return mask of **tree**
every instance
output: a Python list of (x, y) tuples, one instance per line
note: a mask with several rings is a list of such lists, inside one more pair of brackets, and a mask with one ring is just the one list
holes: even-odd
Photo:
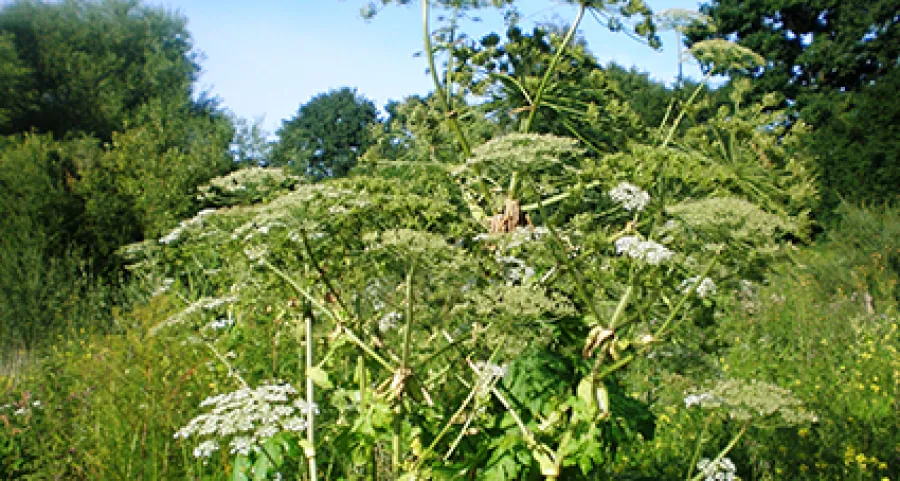
[(768, 60), (768, 64), (755, 70), (752, 75), (759, 80), (758, 87), (761, 91), (780, 91), (790, 99), (797, 99), (803, 92), (813, 92), (857, 90), (897, 68), (897, 60), (900, 55), (900, 33), (896, 2), (892, 0), (862, 1), (823, 0), (815, 2), (801, 0), (772, 0), (748, 2), (737, 0), (715, 0), (701, 8), (704, 13), (714, 20), (715, 31), (699, 26), (688, 31), (689, 42), (710, 38), (733, 38), (742, 45), (760, 54)]
[(0, 131), (8, 131), (12, 120), (21, 115), (28, 104), (30, 93), (27, 88), (27, 82), (30, 71), (18, 56), (12, 36), (0, 33)]
[[(715, 31), (698, 25), (687, 32), (690, 43), (712, 38), (732, 38), (766, 58), (768, 63), (748, 73), (755, 81), (757, 96), (767, 92), (781, 92), (786, 104), (792, 108), (794, 119), (803, 120), (815, 129), (808, 148), (820, 158), (822, 169), (822, 186), (832, 206), (840, 196), (857, 201), (887, 199), (897, 196), (895, 187), (900, 181), (900, 159), (896, 145), (895, 119), (899, 116), (895, 95), (886, 95), (896, 83), (900, 45), (900, 17), (895, 0), (823, 0), (812, 2), (801, 0), (714, 0), (701, 10), (713, 20)], [(741, 72), (731, 72), (736, 76), (748, 75)]]
[(114, 133), (110, 144), (102, 155), (94, 158), (80, 157), (75, 162), (77, 178), (73, 183), (74, 190), (85, 202), (79, 234), (94, 256), (106, 257), (122, 244), (160, 236), (182, 219), (197, 211), (196, 188), (210, 179), (227, 172), (235, 166), (228, 152), (228, 145), (234, 133), (230, 121), (223, 115), (191, 115), (191, 104), (152, 100), (140, 108), (128, 119), (129, 128)]
[(234, 117), (230, 121), (234, 125), (235, 131), (230, 148), (234, 161), (246, 165), (267, 166), (270, 162), (270, 158), (273, 145), (269, 138), (269, 134), (263, 127), (264, 118), (260, 117), (252, 120)]
[(358, 95), (355, 89), (343, 88), (318, 95), (300, 107), (296, 115), (284, 123), (277, 133), (279, 140), (272, 152), (273, 165), (287, 165), (304, 174), (316, 179), (345, 175), (356, 163), (357, 159), (372, 142), (370, 126), (377, 122), (377, 110), (373, 102)]
[[(157, 8), (146, 7), (136, 0), (68, 0), (58, 3), (27, 1), (15, 2), (0, 8), (0, 79), (5, 87), (14, 84), (19, 106), (6, 112), (7, 122), (0, 118), (0, 135), (32, 131), (51, 133), (58, 138), (77, 132), (93, 135), (103, 141), (109, 141), (113, 131), (121, 129), (128, 114), (151, 98), (175, 96), (188, 101), (191, 97), (192, 85), (199, 73), (196, 53), (192, 51), (191, 38), (186, 29), (186, 19)], [(11, 74), (15, 84), (5, 83)], [(6, 91), (0, 93), (0, 99), (6, 100)]]

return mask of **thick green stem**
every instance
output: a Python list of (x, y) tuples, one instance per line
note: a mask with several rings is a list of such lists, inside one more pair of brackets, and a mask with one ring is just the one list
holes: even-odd
[(406, 388), (405, 383), (406, 379), (409, 375), (408, 368), (411, 350), (413, 315), (413, 291), (412, 284), (415, 267), (413, 263), (407, 272), (406, 279), (406, 294), (405, 329), (400, 368), (394, 373), (400, 380), (400, 391), (396, 397), (396, 403), (394, 407), (394, 418), (392, 438), (392, 466), (395, 474), (399, 474), (400, 470), (402, 428), (405, 411), (403, 407), (403, 399)]
[(562, 44), (559, 48), (547, 69), (531, 104), (529, 114), (521, 129), (522, 134), (530, 131), (534, 118), (539, 107), (545, 90), (566, 48), (573, 38), (576, 31), (582, 20), (587, 8), (587, 2), (582, 0), (576, 18), (565, 36)]
[(228, 370), (227, 375), (234, 378), (241, 384), (241, 386), (246, 389), (249, 389), (247, 382), (233, 369), (231, 365), (225, 357), (221, 355), (215, 347), (209, 342), (205, 342), (205, 345), (211, 350), (218, 360), (226, 366)]
[(356, 335), (350, 328), (346, 327), (341, 319), (333, 312), (322, 304), (319, 300), (283, 271), (264, 260), (264, 265), (266, 266), (279, 276), (305, 298), (305, 300), (318, 310), (322, 312), (331, 320), (335, 323), (340, 333), (345, 336), (367, 354), (380, 364), (390, 370), (395, 369), (389, 362), (379, 355)]
[(699, 276), (697, 281), (684, 294), (679, 302), (666, 320), (657, 330), (654, 334), (654, 337), (658, 339), (666, 333), (666, 331), (672, 323), (677, 315), (686, 303), (688, 299), (692, 296), (703, 280), (707, 275), (716, 261), (716, 257), (714, 257), (707, 265)]
[(314, 366), (313, 361), (313, 345), (314, 341), (312, 333), (312, 316), (310, 311), (305, 316), (306, 366), (307, 424), (306, 432), (308, 445), (305, 453), (308, 461), (310, 481), (317, 481), (317, 471), (315, 441), (315, 418), (314, 385), (312, 377), (310, 374)]
[(406, 280), (406, 302), (404, 342), (401, 361), (401, 370), (405, 372), (408, 367), (409, 360), (411, 349), (411, 336), (413, 316), (413, 291), (412, 284), (415, 266), (411, 265), (407, 273)]
[[(446, 93), (443, 89), (437, 73), (433, 47), (431, 40), (430, 25), (429, 0), (422, 0), (422, 18), (425, 53), (428, 63), (430, 72), (435, 88), (435, 95), (446, 113), (447, 121), (450, 125), (458, 141), (466, 159), (470, 159), (472, 155), (471, 149), (458, 120), (458, 114), (452, 110), (451, 98), (444, 94), (451, 91), (448, 86)], [(483, 180), (480, 167), (476, 164), (473, 168), (477, 178), (478, 189), (485, 202), (490, 199), (488, 187)], [(480, 222), (484, 220), (485, 214), (477, 205), (471, 210), (475, 220)]]
[(689, 99), (681, 109), (678, 116), (675, 120), (662, 144), (663, 147), (667, 146), (672, 139), (677, 128), (686, 113), (687, 109), (694, 101), (705, 86), (711, 76), (713, 71), (711, 69), (710, 72), (706, 74), (694, 91)]
[(617, 322), (624, 312), (630, 300), (630, 298), (633, 292), (633, 286), (629, 285), (619, 302), (615, 310), (609, 325), (608, 328), (614, 332), (617, 327)]
[[(753, 418), (750, 418), (745, 421), (740, 430), (732, 439), (729, 443), (711, 462), (711, 464), (716, 464), (728, 454), (737, 444), (750, 427)], [(697, 475), (690, 479), (690, 481), (700, 481), (707, 474), (702, 471), (697, 474)]]
[(699, 461), (701, 453), (701, 449), (703, 444), (703, 440), (709, 427), (710, 423), (709, 419), (707, 419), (703, 426), (703, 429), (698, 437), (694, 452), (691, 459), (689, 466), (688, 473), (685, 479), (690, 479), (692, 476), (695, 468)]
[[(711, 269), (717, 259), (713, 258), (707, 265), (700, 275), (698, 280), (684, 295), (665, 321), (655, 332), (653, 337), (657, 339), (662, 337), (673, 323), (675, 318), (684, 306), (689, 298), (693, 295), (703, 279)], [(629, 354), (621, 358), (597, 374), (596, 381), (601, 380), (630, 363), (639, 355), (644, 354), (650, 347), (649, 343), (644, 346)]]
[(451, 107), (450, 100), (446, 97), (437, 73), (436, 65), (433, 48), (431, 40), (429, 12), (429, 0), (422, 0), (424, 39), (425, 52), (429, 65), (429, 69), (435, 88), (435, 94), (447, 114), (447, 119), (451, 126), (454, 132), (466, 158), (470, 158), (472, 156), (470, 147)]

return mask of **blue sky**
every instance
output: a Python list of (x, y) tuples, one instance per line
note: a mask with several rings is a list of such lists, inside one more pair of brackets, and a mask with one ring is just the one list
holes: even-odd
[[(237, 115), (251, 120), (264, 116), (264, 126), (271, 134), (304, 103), (316, 94), (344, 86), (354, 87), (381, 107), (390, 99), (398, 99), (411, 94), (428, 92), (432, 87), (424, 58), (412, 56), (421, 48), (421, 11), (416, 1), (411, 6), (390, 6), (368, 23), (359, 14), (367, 0), (219, 0), (148, 0), (148, 4), (162, 6), (186, 16), (195, 47), (205, 54), (200, 85), (222, 99), (225, 106)], [(655, 51), (621, 34), (610, 34), (588, 15), (579, 33), (588, 41), (590, 49), (603, 63), (612, 60), (628, 67), (634, 66), (660, 80), (670, 82), (676, 77), (677, 65), (674, 34), (667, 32), (662, 35), (664, 50)], [(568, 23), (574, 17), (575, 7), (558, 0), (524, 0), (516, 2), (527, 27), (535, 22), (556, 20)], [(474, 39), (492, 31), (502, 32), (504, 28), (501, 15), (493, 9), (474, 12), (484, 20), (477, 23), (469, 22), (463, 28)], [(686, 0), (647, 0), (656, 13), (671, 8), (698, 9), (698, 2)], [(685, 70), (688, 76), (699, 76), (695, 66)]]

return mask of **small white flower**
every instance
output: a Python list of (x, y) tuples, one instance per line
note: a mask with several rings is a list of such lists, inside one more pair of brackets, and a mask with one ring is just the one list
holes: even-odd
[(619, 255), (623, 254), (651, 265), (658, 265), (670, 259), (675, 253), (660, 244), (650, 240), (643, 240), (636, 236), (623, 236), (615, 241), (616, 250)]
[(282, 428), (286, 431), (291, 431), (296, 432), (305, 430), (307, 425), (306, 421), (298, 417), (290, 417), (282, 420), (281, 424)]
[(320, 413), (318, 405), (315, 403), (310, 404), (305, 401), (306, 400), (298, 399), (294, 401), (294, 406), (300, 411), (304, 413), (308, 413), (311, 411), (314, 415), (318, 415)]
[(704, 400), (711, 398), (711, 395), (707, 393), (703, 393), (698, 395), (694, 394), (686, 396), (684, 402), (687, 409), (695, 405), (700, 406)]
[(336, 215), (348, 213), (348, 209), (342, 206), (338, 205), (334, 205), (334, 206), (329, 207), (329, 213)]
[(650, 197), (648, 193), (640, 188), (628, 182), (622, 182), (609, 192), (610, 198), (615, 202), (621, 204), (624, 209), (630, 211), (642, 211), (650, 201)]
[(272, 437), (279, 433), (280, 431), (278, 427), (271, 425), (265, 425), (256, 430), (255, 436), (260, 439), (267, 439)]
[(391, 311), (382, 316), (378, 321), (378, 329), (383, 333), (393, 329), (396, 327), (398, 321), (402, 319), (403, 315), (400, 313), (395, 311)]
[(224, 329), (232, 326), (234, 323), (233, 319), (224, 318), (222, 319), (214, 320), (207, 325), (210, 329), (217, 330)]
[(253, 447), (254, 446), (251, 439), (247, 437), (242, 436), (238, 437), (235, 437), (230, 443), (231, 448), (230, 451), (231, 454), (235, 454), (248, 455)]
[(264, 245), (260, 246), (246, 249), (243, 251), (250, 261), (262, 261), (269, 252), (268, 248)]
[(194, 457), (199, 458), (207, 458), (211, 456), (213, 452), (217, 451), (220, 448), (217, 442), (213, 440), (207, 440), (200, 443), (193, 451)]
[(278, 384), (268, 383), (255, 388), (242, 388), (232, 392), (209, 397), (201, 402), (200, 406), (209, 410), (190, 421), (187, 425), (174, 434), (176, 439), (185, 439), (190, 437), (205, 438), (195, 450), (195, 454), (211, 452), (211, 442), (224, 442), (230, 438), (230, 453), (235, 454), (245, 454), (259, 449), (259, 444), (283, 431), (303, 431), (306, 427), (306, 422), (294, 415), (296, 405), (300, 401), (305, 408), (307, 403), (295, 399), (293, 406), (290, 397), (297, 394), (297, 390), (289, 384)]
[(734, 481), (736, 472), (736, 467), (730, 459), (724, 458), (718, 461), (714, 462), (706, 458), (702, 458), (698, 463), (697, 468), (704, 477), (705, 481)]
[(705, 276), (702, 280), (695, 276), (684, 280), (679, 287), (680, 292), (687, 294), (696, 284), (697, 286), (695, 291), (698, 297), (705, 298), (716, 293), (716, 286), (713, 280)]
[(492, 363), (483, 361), (475, 362), (475, 366), (481, 375), (485, 377), (491, 377), (502, 378), (506, 375), (507, 371), (507, 365), (499, 365)]

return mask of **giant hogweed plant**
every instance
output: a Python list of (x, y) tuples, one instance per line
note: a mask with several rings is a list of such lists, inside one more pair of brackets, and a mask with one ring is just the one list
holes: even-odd
[[(158, 322), (149, 332), (205, 347), (230, 377), (234, 391), (211, 393), (175, 437), (190, 445), (209, 471), (230, 473), (232, 479), (299, 477), (303, 479), (571, 479), (605, 477), (620, 445), (653, 435), (654, 418), (645, 402), (624, 394), (619, 376), (641, 359), (684, 335), (697, 318), (708, 318), (718, 292), (725, 292), (747, 273), (748, 264), (736, 261), (770, 245), (773, 239), (755, 236), (761, 225), (775, 238), (790, 232), (795, 218), (788, 209), (769, 213), (754, 194), (727, 188), (717, 196), (694, 186), (659, 195), (672, 158), (693, 162), (701, 172), (704, 156), (669, 134), (659, 145), (635, 146), (615, 158), (636, 159), (649, 148), (652, 176), (621, 168), (622, 161), (587, 154), (588, 147), (578, 140), (528, 133), (554, 67), (590, 4), (585, 2), (543, 79), (536, 87), (519, 130), (471, 148), (455, 114), (446, 117), (467, 159), (439, 181), (429, 169), (412, 166), (402, 177), (372, 175), (314, 184), (297, 183), (268, 202), (229, 206), (228, 199), (204, 199), (221, 208), (202, 212), (154, 244), (128, 250), (140, 259), (135, 271), (161, 282), (159, 295), (182, 299), (184, 307)], [(779, 402), (757, 405), (771, 387), (723, 380), (709, 392), (693, 394), (708, 408), (722, 408), (744, 424), (731, 441), (719, 447), (697, 446), (696, 453), (715, 449), (712, 460), (688, 459), (687, 479), (701, 479), (734, 470), (725, 457), (755, 421), (777, 414), (793, 425), (811, 420), (787, 392), (777, 392)], [(735, 220), (748, 234), (740, 238), (697, 215), (721, 204), (745, 214)], [(426, 53), (440, 93), (433, 48), (426, 39)], [(253, 339), (268, 319), (270, 339)], [(774, 163), (767, 182), (774, 183), (783, 168)], [(781, 197), (766, 197), (779, 206)]]

